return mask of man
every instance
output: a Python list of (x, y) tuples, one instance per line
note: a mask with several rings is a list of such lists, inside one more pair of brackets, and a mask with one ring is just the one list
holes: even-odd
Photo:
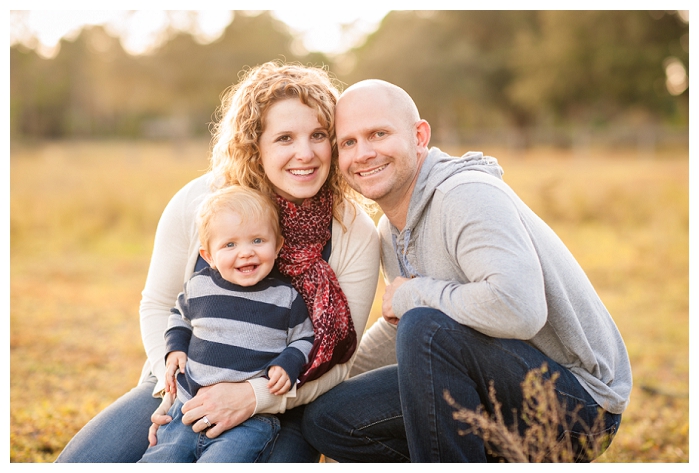
[[(336, 127), (340, 169), (353, 188), (378, 203), (384, 214), (378, 226), (382, 242), (382, 263), (388, 284), (383, 299), (383, 317), (364, 336), (351, 378), (307, 406), (303, 429), (305, 437), (325, 455), (338, 461), (476, 462), (498, 460), (496, 451), (492, 457), (478, 434), (458, 434), (467, 427), (453, 419), (454, 409), (443, 398), (447, 391), (459, 405), (474, 411), (481, 405), (490, 413), (495, 409), (487, 394), (492, 382), (506, 422), (524, 429), (527, 423), (513, 417), (513, 409), (522, 412), (522, 382), (529, 371), (546, 364), (545, 377), (557, 373), (556, 388), (559, 399), (580, 417), (576, 428), (592, 427), (603, 408), (603, 425), (591, 433), (597, 438), (614, 436), (630, 395), (632, 380), (626, 347), (613, 321), (578, 263), (551, 229), (527, 207), (501, 179), (502, 171), (495, 159), (474, 152), (457, 159), (429, 146), (431, 130), (406, 92), (392, 84), (374, 79), (356, 84), (344, 91), (336, 107)], [(578, 460), (590, 460), (582, 451)]]

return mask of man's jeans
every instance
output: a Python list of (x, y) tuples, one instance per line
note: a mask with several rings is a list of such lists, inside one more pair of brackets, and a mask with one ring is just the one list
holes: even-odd
[[(586, 425), (575, 424), (571, 436), (575, 448), (580, 447), (575, 440), (595, 424), (600, 408), (580, 384), (572, 373), (523, 341), (491, 338), (454, 321), (441, 312), (426, 308), (416, 308), (404, 314), (398, 325), (396, 347), (398, 364), (367, 372), (343, 382), (307, 406), (302, 427), (305, 438), (323, 454), (339, 462), (483, 462), (503, 460), (488, 455), (482, 439), (475, 434), (459, 435), (468, 426), (453, 419), (454, 409), (443, 399), (446, 390), (460, 406), (474, 411), (482, 404), (490, 414), (494, 411), (489, 396), (489, 386), (492, 379), (505, 421), (510, 426), (514, 420), (512, 409), (521, 411), (523, 398), (521, 384), (529, 371), (547, 364), (546, 378), (559, 372), (556, 389), (559, 400), (566, 403), (568, 412), (580, 407), (577, 415)], [(622, 415), (605, 413), (603, 426), (593, 433), (596, 438), (608, 434), (610, 440), (618, 428)], [(527, 427), (520, 418), (517, 423), (522, 432)], [(564, 434), (562, 426), (558, 432)]]
[(206, 430), (195, 434), (190, 425), (185, 425), (182, 421), (182, 404), (181, 400), (175, 400), (168, 414), (173, 418), (171, 422), (159, 428), (157, 435), (157, 445), (149, 448), (140, 461), (146, 463), (190, 463), (195, 462), (206, 463), (252, 463), (265, 460), (263, 453), (272, 451), (267, 447), (274, 444), (280, 429), (280, 424), (276, 417), (269, 415), (256, 415), (237, 426), (224, 432), (215, 438), (211, 439), (206, 436)]

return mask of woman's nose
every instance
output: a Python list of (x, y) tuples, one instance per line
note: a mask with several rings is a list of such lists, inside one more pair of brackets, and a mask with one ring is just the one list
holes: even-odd
[(296, 158), (302, 160), (308, 160), (313, 158), (315, 154), (311, 141), (305, 141), (301, 140), (297, 142), (296, 154)]

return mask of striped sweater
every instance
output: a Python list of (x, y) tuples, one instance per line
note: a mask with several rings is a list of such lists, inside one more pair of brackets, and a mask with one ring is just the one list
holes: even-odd
[(218, 271), (207, 267), (194, 274), (178, 297), (176, 305), (172, 310), (165, 335), (167, 352), (182, 351), (188, 355), (185, 372), (178, 375), (178, 397), (183, 403), (195, 395), (199, 388), (222, 382), (238, 382), (266, 375), (269, 366), (278, 365), (284, 369), (293, 383), (299, 376), (313, 344), (313, 327), (305, 304), (299, 293), (288, 283), (269, 277), (250, 287), (238, 286), (223, 279)]

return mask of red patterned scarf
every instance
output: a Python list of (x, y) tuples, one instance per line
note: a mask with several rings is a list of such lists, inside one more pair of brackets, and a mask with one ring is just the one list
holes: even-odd
[(332, 207), (333, 197), (327, 186), (323, 186), (317, 195), (305, 201), (299, 206), (277, 195), (282, 232), (285, 241), (278, 257), (278, 266), (281, 273), (290, 277), (292, 285), (302, 296), (307, 306), (314, 328), (315, 338), (308, 362), (299, 378), (300, 384), (318, 378), (336, 364), (348, 362), (356, 348), (356, 335), (353, 325), (347, 300), (331, 267), (322, 257), (323, 248), (331, 236)]

